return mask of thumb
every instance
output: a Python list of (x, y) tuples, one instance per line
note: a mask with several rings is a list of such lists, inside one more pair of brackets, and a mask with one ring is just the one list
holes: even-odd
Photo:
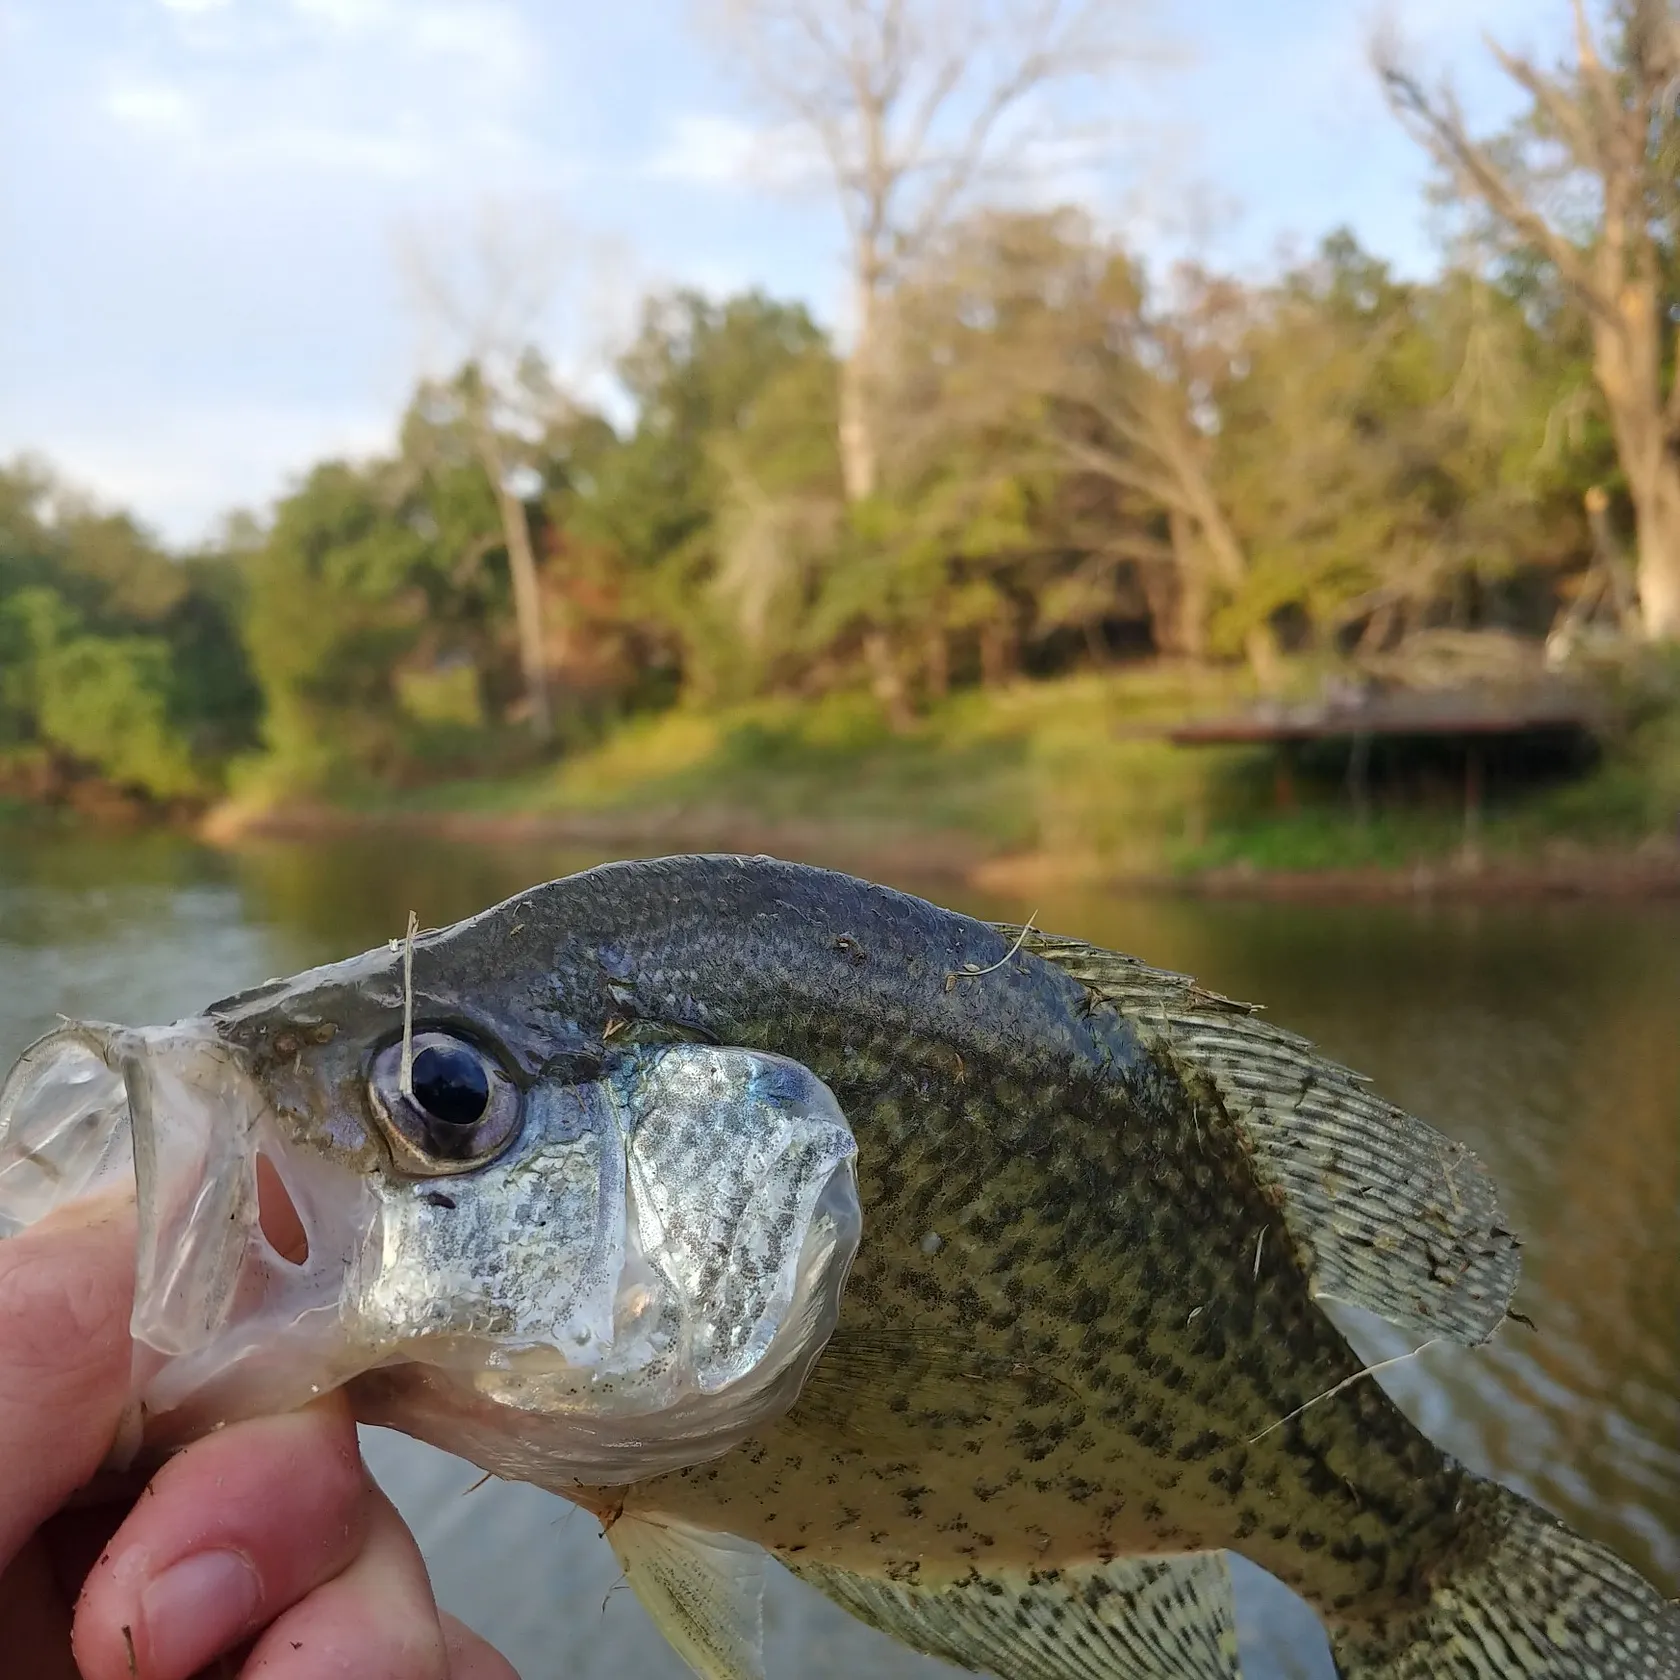
[(116, 1434), (127, 1396), (132, 1352), (128, 1328), (133, 1294), (136, 1238), (133, 1205), (105, 1198), (96, 1207), (73, 1210), (0, 1242), (0, 1572), (11, 1562), (30, 1535), (97, 1471)]

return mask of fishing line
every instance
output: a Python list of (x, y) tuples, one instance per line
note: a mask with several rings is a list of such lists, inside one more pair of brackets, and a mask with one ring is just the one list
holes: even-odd
[(1028, 935), (1032, 931), (1038, 912), (1036, 908), (1022, 927), (1014, 943), (1003, 958), (982, 969), (965, 962), (961, 971), (949, 972), (945, 975), (945, 989), (949, 991), (954, 988), (956, 981), (961, 978), (976, 978), (992, 973), (1006, 965), (1022, 948)]
[(413, 1100), (413, 989), (412, 980), (414, 944), (418, 929), (417, 915), (412, 909), (409, 913), (404, 944), (404, 1011), (403, 1034), (399, 1089), (404, 1097)]
[(1309, 1400), (1250, 1439), (1247, 1444), (1252, 1445), (1320, 1403), (1339, 1394), (1363, 1378), (1414, 1359), (1442, 1341), (1443, 1337), (1434, 1337), (1407, 1353), (1365, 1367), (1329, 1389)]

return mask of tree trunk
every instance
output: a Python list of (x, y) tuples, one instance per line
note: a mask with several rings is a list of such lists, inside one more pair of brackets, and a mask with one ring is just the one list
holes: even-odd
[(878, 481), (878, 443), (873, 409), (876, 393), (876, 364), (879, 348), (879, 303), (872, 286), (864, 279), (855, 287), (858, 315), (855, 342), (840, 369), (838, 441), (845, 498), (852, 503), (874, 495)]
[(1594, 335), (1594, 373), (1604, 397), (1634, 512), (1641, 625), (1647, 640), (1680, 641), (1680, 462), (1671, 445), (1660, 385), (1662, 351), (1654, 298), (1641, 287), (1629, 286), (1621, 292), (1616, 317), (1598, 322)]
[(924, 664), (928, 696), (936, 700), (943, 699), (948, 695), (950, 680), (949, 646), (945, 631), (936, 626), (929, 628), (925, 639)]
[(979, 635), (979, 646), (982, 686), (988, 689), (1003, 687), (1014, 673), (1016, 662), (1016, 638), (1013, 624), (1006, 619), (996, 618), (982, 624)]
[(1194, 529), (1187, 516), (1175, 509), (1169, 512), (1169, 531), (1177, 580), (1176, 622), (1168, 629), (1172, 650), (1199, 664), (1206, 663), (1209, 602), (1204, 562), (1195, 551)]
[(913, 727), (915, 720), (903, 674), (890, 638), (886, 632), (878, 628), (872, 628), (865, 635), (863, 649), (871, 675), (872, 692), (882, 707), (891, 728), (898, 733), (906, 732)]
[[(1240, 541), (1210, 489), (1204, 484), (1195, 485), (1196, 497), (1195, 520), (1209, 559), (1220, 580), (1233, 594), (1239, 591), (1247, 576), (1247, 562)], [(1281, 658), (1275, 637), (1269, 624), (1262, 622), (1251, 627), (1244, 635), (1245, 653), (1261, 691), (1274, 693), (1281, 685)]]
[(1680, 641), (1680, 463), (1665, 448), (1651, 470), (1637, 478), (1629, 474), (1629, 488), (1635, 511), (1637, 554), (1637, 582), (1641, 623), (1645, 637), (1653, 641)]
[(552, 732), (552, 717), (547, 680), (540, 593), (528, 517), (525, 506), (507, 486), (505, 466), (498, 443), (487, 420), (477, 426), (480, 457), (496, 498), (508, 556), (523, 679), (533, 735), (546, 742)]

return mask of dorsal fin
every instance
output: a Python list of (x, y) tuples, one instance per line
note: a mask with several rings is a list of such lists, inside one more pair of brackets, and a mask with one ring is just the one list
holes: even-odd
[(934, 1588), (790, 1560), (800, 1575), (857, 1616), (917, 1650), (1005, 1680), (1241, 1680), (1229, 1575), (1225, 1554), (1216, 1552), (1124, 1559), (1083, 1569), (973, 1574), (956, 1584)]
[(623, 1515), (611, 1522), (606, 1533), (628, 1582), (660, 1632), (703, 1680), (764, 1680), (762, 1644), (763, 1552), (752, 1543), (669, 1519)]
[[(1170, 1059), (1194, 1097), (1214, 1095), (1248, 1143), (1260, 1178), (1279, 1200), (1281, 1214), (1316, 1295), (1363, 1307), (1410, 1331), (1477, 1346), (1504, 1322), (1520, 1269), (1519, 1243), (1506, 1226), (1491, 1177), (1471, 1151), (1371, 1093), (1364, 1078), (1318, 1055), (1308, 1041), (1259, 1019), (1253, 1008), (1202, 989), (1189, 979), (1076, 940), (1027, 932), (1023, 947), (1063, 969), (1127, 1021), (1147, 1048)], [(1014, 940), (1022, 930), (999, 925), (998, 931)]]

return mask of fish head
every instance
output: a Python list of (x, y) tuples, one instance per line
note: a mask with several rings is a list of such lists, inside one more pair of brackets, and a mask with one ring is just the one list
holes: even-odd
[(791, 1405), (831, 1331), (861, 1231), (853, 1138), (833, 1094), (804, 1066), (760, 1051), (672, 1038), (619, 1042), (568, 1015), (562, 999), (486, 978), (478, 964), (422, 959), (419, 948), (379, 951), (225, 1000), (202, 1016), (157, 1029), (70, 1022), (26, 1051), (0, 1091), (0, 1235), (103, 1188), (132, 1186), (139, 1208), (134, 1431), (162, 1450), (240, 1417), (286, 1409), (345, 1386), (362, 1420), (402, 1429), (506, 1475), (559, 1487), (634, 1481), (720, 1454)]

